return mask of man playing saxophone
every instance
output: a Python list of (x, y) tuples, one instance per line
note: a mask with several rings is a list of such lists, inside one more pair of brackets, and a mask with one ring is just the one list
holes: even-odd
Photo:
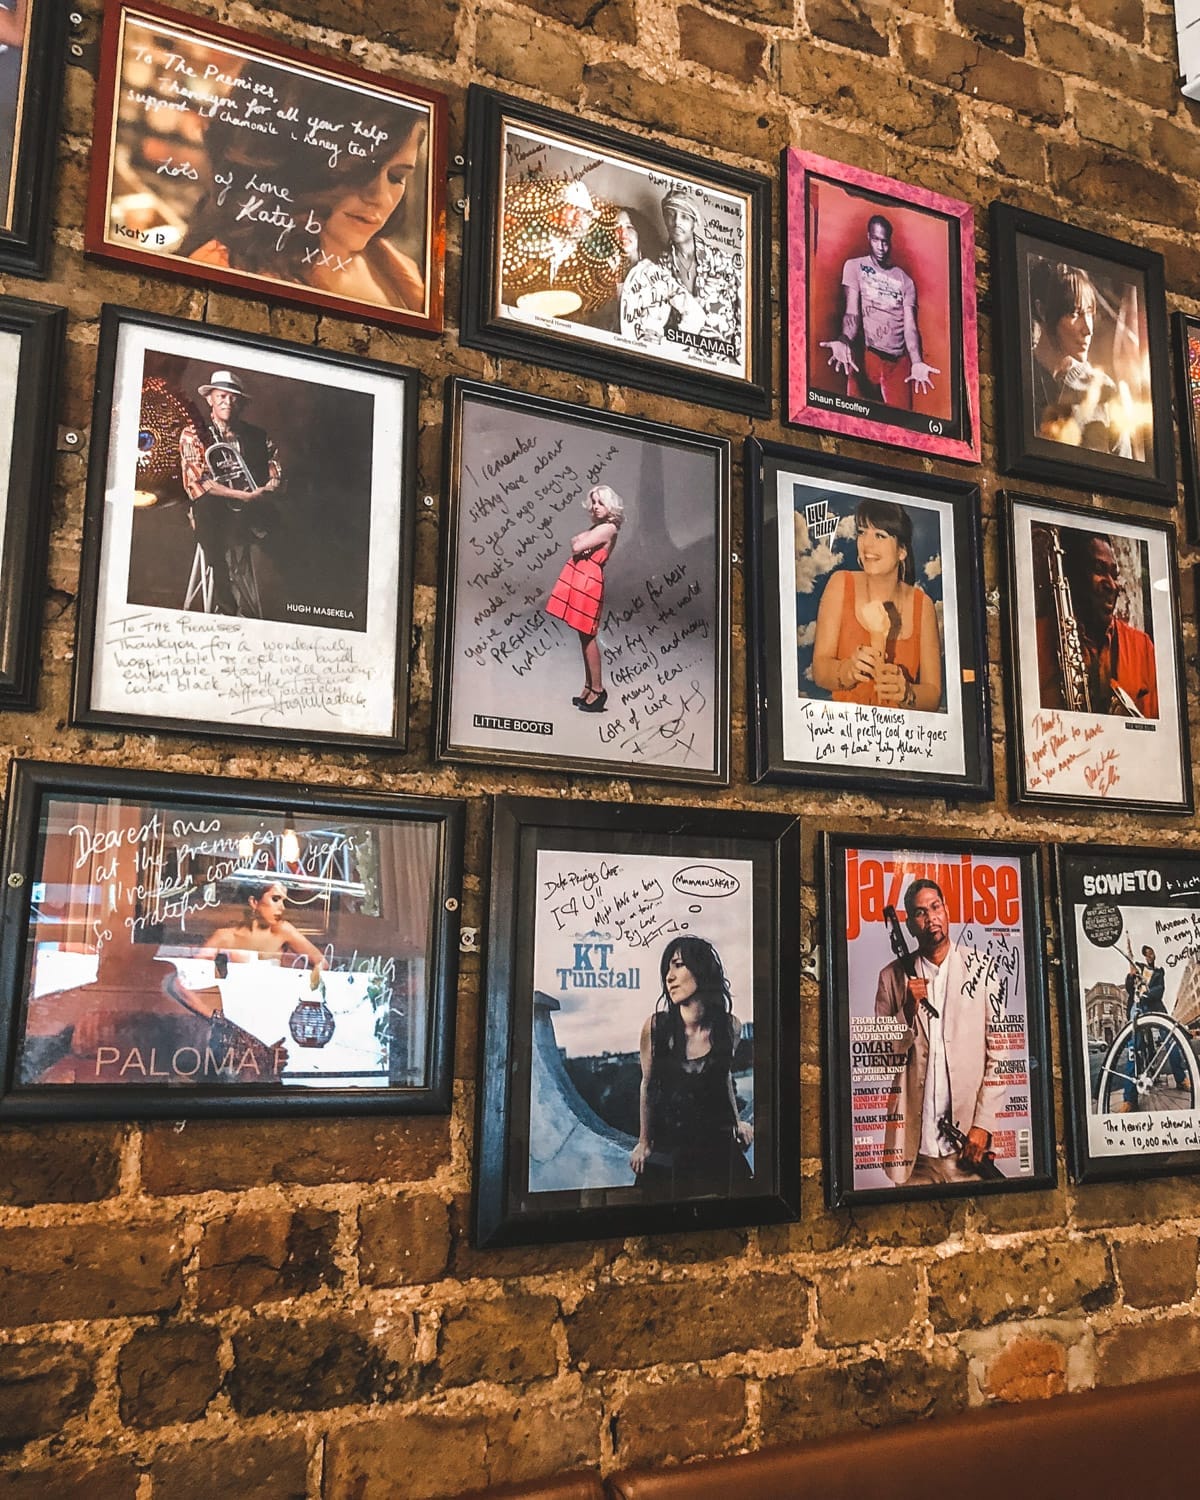
[(240, 419), (239, 414), (249, 397), (239, 376), (225, 369), (214, 371), (210, 381), (197, 387), (208, 408), (209, 417), (186, 424), (179, 435), (182, 484), (192, 503), (192, 518), (197, 540), (212, 574), (212, 608), (215, 613), (261, 618), (262, 612), (250, 548), (266, 534), (267, 515), (262, 503), (280, 489), (284, 477), (276, 445), (262, 429)]
[(1159, 715), (1154, 642), (1149, 634), (1116, 615), (1123, 585), (1113, 540), (1107, 535), (1065, 526), (1044, 528), (1050, 588), (1045, 591), (1046, 608), (1039, 608), (1037, 629), (1041, 707), (1156, 720)]

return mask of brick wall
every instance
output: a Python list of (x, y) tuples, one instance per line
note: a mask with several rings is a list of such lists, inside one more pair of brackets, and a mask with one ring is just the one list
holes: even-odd
[[(803, 992), (804, 1220), (798, 1226), (479, 1253), (466, 1240), (480, 967), (463, 960), (454, 1105), (450, 1119), (3, 1127), (0, 1138), (0, 1496), (173, 1497), (425, 1497), (568, 1466), (682, 1458), (1096, 1385), (1139, 1381), (1200, 1366), (1197, 1278), (1200, 1184), (1187, 1179), (833, 1213), (821, 1206), (817, 991)], [(465, 86), (475, 78), (772, 173), (787, 142), (967, 198), (981, 211), (981, 290), (987, 314), (986, 204), (994, 195), (1162, 250), (1173, 305), (1199, 297), (1200, 117), (1177, 93), (1172, 11), (1157, 0), (732, 0), (706, 6), (663, 0), (277, 0), (274, 10), (239, 1), (215, 7), (221, 18), (432, 83), (451, 94), (457, 148)], [(3, 290), (66, 304), (72, 313), (61, 421), (88, 424), (99, 305), (111, 300), (416, 364), (423, 369), (421, 486), (440, 488), (441, 380), (455, 371), (742, 437), (745, 420), (461, 351), (456, 345), (457, 225), (451, 218), (447, 336), (431, 342), (82, 262), (80, 246), (94, 89), (87, 72), (68, 69), (51, 276), (42, 286), (9, 279)], [(57, 471), (39, 712), (5, 719), (19, 755), (473, 796), (464, 922), (482, 924), (484, 793), (502, 788), (595, 797), (587, 778), (461, 773), (430, 761), (430, 651), (436, 603), (436, 516), (420, 514), (411, 751), (403, 757), (226, 745), (66, 728), (86, 459), (63, 454)], [(983, 836), (1091, 837), (1098, 818), (1051, 826), (1006, 809), (997, 694), (998, 803), (982, 810), (748, 789), (739, 768), (732, 790), (701, 799), (736, 806), (790, 806), (806, 817), (806, 906), (812, 918), (812, 830), (889, 816), (898, 833), (936, 827)], [(985, 585), (997, 581), (990, 352), (983, 318)], [(735, 571), (734, 767), (745, 766), (743, 591)], [(1151, 819), (1104, 819), (1106, 837), (1155, 838)], [(660, 791), (613, 782), (600, 795), (637, 799)]]

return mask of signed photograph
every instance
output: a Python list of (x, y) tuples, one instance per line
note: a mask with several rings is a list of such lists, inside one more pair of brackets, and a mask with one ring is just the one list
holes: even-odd
[(58, 0), (0, 0), (0, 270), (38, 279), (46, 277), (50, 250), (50, 217), (60, 102), (64, 71), (64, 49), (68, 8)]
[(1010, 743), (1014, 790), (1020, 801), (1190, 813), (1193, 801), (1181, 643), (1175, 528), (1170, 524), (1010, 494), (1005, 495), (1010, 663)]
[(480, 1168), (476, 1173), (476, 1242), (494, 1244), (794, 1218), (799, 1159), (794, 1136), (780, 1121), (797, 1122), (794, 966), (798, 823), (789, 816), (584, 804), (500, 797), (494, 812), (491, 918)]
[(1157, 253), (997, 202), (991, 208), (998, 401), (1002, 468), (1005, 473), (1172, 505), (1176, 494), (1163, 262)]
[(470, 92), (471, 213), (466, 226), (463, 343), (744, 411), (767, 411), (769, 368), (766, 254), (770, 220), (770, 188), (767, 179), (474, 86)]
[(429, 90), (152, 4), (107, 0), (85, 249), (199, 281), (216, 281), (262, 297), (313, 303), (332, 311), (437, 332), (442, 324), (445, 99)]
[(1077, 1182), (1200, 1170), (1200, 856), (1186, 851), (1061, 845), (1055, 851), (1063, 964), (1069, 1162)]
[(836, 456), (749, 441), (746, 446), (747, 524), (751, 555), (748, 579), (753, 637), (754, 779), (946, 792), (955, 796), (991, 796), (992, 780), (984, 623), (974, 580), (982, 575), (976, 487), (922, 474), (849, 463)]
[(402, 743), (405, 727), (412, 548), (415, 376), (403, 368), (107, 306), (103, 311), (85, 538), (75, 709), (77, 722), (125, 723), (227, 734), (369, 743)]
[(0, 297), (0, 708), (28, 709), (35, 706), (45, 579), (45, 566), (55, 454), (58, 379), (67, 321), (66, 309), (48, 304)]
[(447, 915), (447, 898), (459, 890), (464, 803), (431, 799), (345, 795), (313, 789), (14, 761), (6, 839), (5, 930), (13, 936), (0, 961), (0, 1115), (184, 1116), (192, 1113), (447, 1110), (457, 921)]
[(1034, 846), (915, 841), (901, 848), (871, 847), (848, 835), (825, 836), (826, 928), (831, 957), (825, 987), (827, 1197), (830, 1205), (1053, 1186), (1055, 1172), (1038, 855)]
[(973, 213), (969, 204), (805, 152), (790, 149), (785, 153), (787, 294), (785, 326), (786, 384), (785, 421), (976, 463), (980, 458), (979, 398)]
[(727, 440), (456, 379), (447, 390), (449, 503), (440, 590), (438, 752), (442, 759), (517, 764), (719, 784), (728, 779), (729, 444)]

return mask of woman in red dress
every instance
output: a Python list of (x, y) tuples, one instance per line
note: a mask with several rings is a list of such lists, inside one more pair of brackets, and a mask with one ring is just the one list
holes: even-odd
[(617, 535), (624, 521), (624, 500), (609, 485), (597, 485), (590, 490), (585, 501), (592, 520), (591, 527), (571, 538), (571, 557), (564, 566), (546, 604), (546, 612), (562, 620), (579, 633), (585, 669), (584, 692), (571, 700), (582, 712), (599, 713), (605, 710), (608, 691), (603, 687), (601, 657), (597, 636), (603, 605), (603, 569), (613, 552)]

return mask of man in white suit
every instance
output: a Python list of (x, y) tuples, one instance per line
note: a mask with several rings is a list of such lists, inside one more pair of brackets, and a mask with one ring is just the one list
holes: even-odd
[[(899, 1075), (902, 1120), (889, 1122), (886, 1142), (891, 1155), (902, 1148), (903, 1159), (885, 1168), (893, 1183), (914, 1185), (979, 1180), (978, 1170), (987, 1158), (1005, 1090), (997, 1066), (999, 1059), (989, 1045), (986, 989), (978, 967), (949, 940), (950, 919), (940, 887), (930, 879), (913, 880), (904, 894), (907, 927), (916, 940), (917, 951), (907, 963), (897, 958), (880, 973), (875, 1002), (876, 1016), (903, 1018), (908, 1031), (892, 1050), (905, 1053), (905, 1064)], [(966, 1140), (957, 1145), (942, 1125), (947, 1120)]]

